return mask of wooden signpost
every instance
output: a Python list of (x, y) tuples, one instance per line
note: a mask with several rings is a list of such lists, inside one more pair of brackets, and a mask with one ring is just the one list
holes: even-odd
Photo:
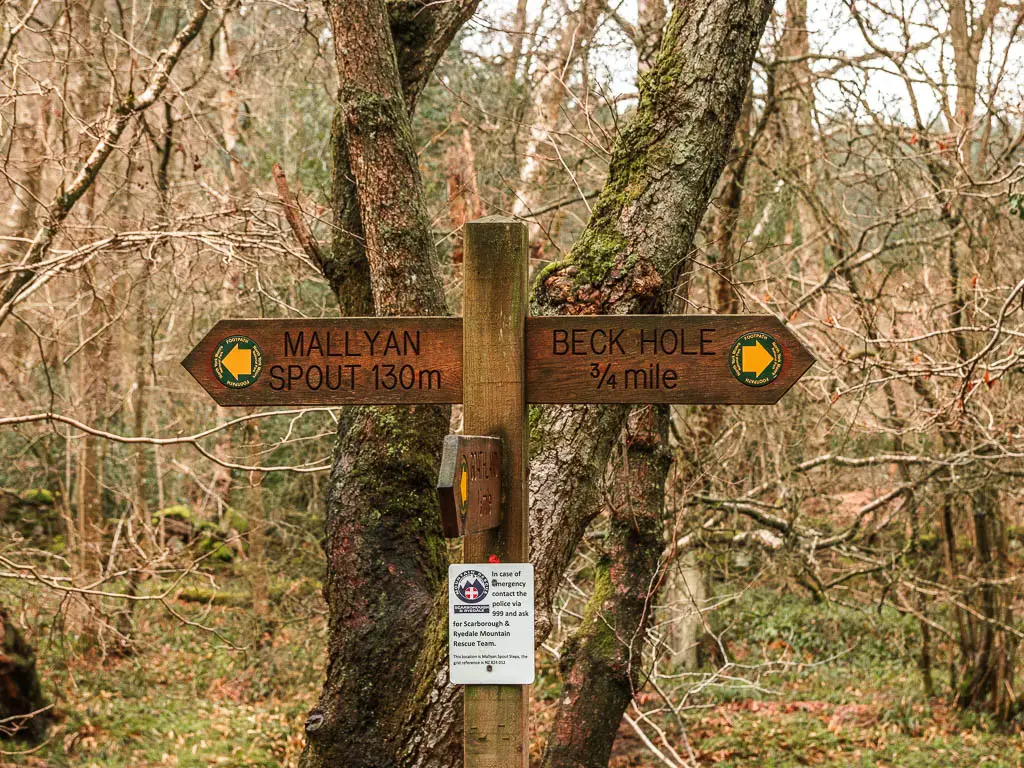
[[(815, 361), (812, 356), (775, 317), (761, 315), (637, 315), (631, 316), (525, 317), (525, 350), (526, 402), (538, 404), (641, 403), (750, 405), (776, 403)], [(183, 361), (184, 366), (220, 405), (312, 405), (464, 403), (464, 319), (455, 317), (417, 318), (342, 318), (323, 320), (226, 320), (218, 322)]]
[(774, 404), (815, 361), (798, 340), (773, 317), (752, 315), (652, 315), (638, 316), (538, 317), (527, 321), (527, 398), (530, 403), (595, 403)]
[[(447, 437), (438, 486), (445, 536), (463, 536), (463, 563), (528, 563), (527, 446), (527, 403), (605, 403), (768, 404), (776, 402), (815, 362), (811, 354), (776, 318), (763, 315), (527, 317), (527, 228), (510, 218), (490, 217), (465, 225), (463, 317), (340, 318), (320, 320), (223, 320), (213, 327), (182, 363), (220, 405), (318, 405), (462, 403), (465, 435)], [(466, 685), (465, 690), (465, 767), (470, 768), (526, 768), (528, 763), (529, 685)]]

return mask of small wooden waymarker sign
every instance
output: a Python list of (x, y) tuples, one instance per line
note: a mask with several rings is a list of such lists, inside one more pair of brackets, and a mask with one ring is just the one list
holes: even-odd
[(496, 528), (501, 525), (501, 438), (481, 436), (447, 435), (444, 440), (437, 487), (441, 510), (443, 532), (446, 537), (455, 538)]

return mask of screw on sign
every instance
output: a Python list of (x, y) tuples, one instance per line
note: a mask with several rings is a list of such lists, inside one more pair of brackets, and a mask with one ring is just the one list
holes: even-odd
[[(438, 486), (444, 535), (462, 538), (465, 563), (489, 563), (481, 568), (529, 568), (526, 471), (527, 403), (587, 403), (774, 404), (812, 365), (815, 359), (785, 325), (771, 315), (527, 317), (527, 229), (515, 220), (491, 217), (465, 225), (463, 317), (336, 318), (317, 320), (221, 320), (182, 361), (193, 377), (221, 405), (325, 405), (462, 403), (465, 435), (450, 435), (445, 441)], [(529, 724), (527, 685), (469, 685), (465, 685), (465, 765), (469, 768), (497, 765), (526, 767)], [(460, 596), (463, 609), (479, 611), (481, 586), (470, 582)]]

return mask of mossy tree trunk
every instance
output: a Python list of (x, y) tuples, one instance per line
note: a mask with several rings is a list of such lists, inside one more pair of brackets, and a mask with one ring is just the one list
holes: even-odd
[[(434, 657), (446, 647), (445, 636), (424, 632), (424, 627), (444, 625), (436, 605), (448, 560), (434, 493), (437, 454), (449, 423), (449, 408), (438, 407), (349, 408), (342, 422), (327, 494), (325, 595), (330, 611), (328, 665), (324, 689), (306, 724), (308, 742), (301, 763), (305, 767), (346, 765), (388, 768), (397, 765), (410, 703), (417, 700), (422, 655), (435, 667)], [(439, 4), (374, 0), (327, 2), (335, 39), (340, 90), (333, 131), (335, 218), (340, 230), (321, 267), (337, 293), (343, 311), (384, 315), (447, 315), (409, 122), (416, 98), (455, 32), (476, 6), (476, 0)]]
[[(625, 314), (660, 311), (671, 303), (678, 276), (686, 269), (696, 231), (727, 158), (757, 45), (771, 7), (766, 1), (718, 0), (698, 7), (679, 3), (672, 13), (654, 69), (641, 81), (639, 107), (613, 147), (609, 176), (589, 223), (565, 262), (552, 265), (539, 276), (534, 299), (534, 314)], [(531, 549), (537, 567), (538, 620), (550, 622), (550, 609), (562, 575), (587, 525), (599, 509), (597, 484), (629, 409), (612, 406), (565, 406), (536, 409), (531, 419)]]
[[(651, 71), (641, 80), (639, 109), (614, 146), (608, 179), (592, 217), (566, 263), (549, 269), (541, 278), (536, 297), (538, 311), (569, 314), (660, 312), (676, 304), (695, 234), (726, 161), (747, 90), (752, 62), (771, 8), (771, 3), (721, 0), (700, 7), (677, 3), (664, 32), (662, 47)], [(544, 761), (545, 768), (606, 766), (623, 713), (637, 688), (645, 632), (660, 581), (664, 492), (668, 463), (663, 454), (668, 415), (641, 409), (631, 418), (627, 498), (635, 500), (631, 515), (613, 514), (609, 542), (586, 617), (565, 658), (563, 693)], [(535, 563), (543, 550), (559, 569), (538, 568), (538, 615), (549, 615), (559, 579), (588, 523), (599, 510), (594, 485), (627, 411), (620, 408), (547, 408), (537, 420), (532, 480)], [(573, 467), (592, 461), (588, 493), (564, 498), (552, 456)], [(576, 453), (561, 453), (559, 442), (563, 434), (586, 437), (573, 443)]]

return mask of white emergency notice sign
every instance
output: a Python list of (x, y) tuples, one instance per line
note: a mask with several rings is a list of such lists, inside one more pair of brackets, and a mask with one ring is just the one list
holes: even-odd
[(449, 659), (450, 679), (453, 684), (532, 684), (534, 680), (534, 572), (532, 564), (507, 563), (503, 564), (454, 564), (449, 566)]

